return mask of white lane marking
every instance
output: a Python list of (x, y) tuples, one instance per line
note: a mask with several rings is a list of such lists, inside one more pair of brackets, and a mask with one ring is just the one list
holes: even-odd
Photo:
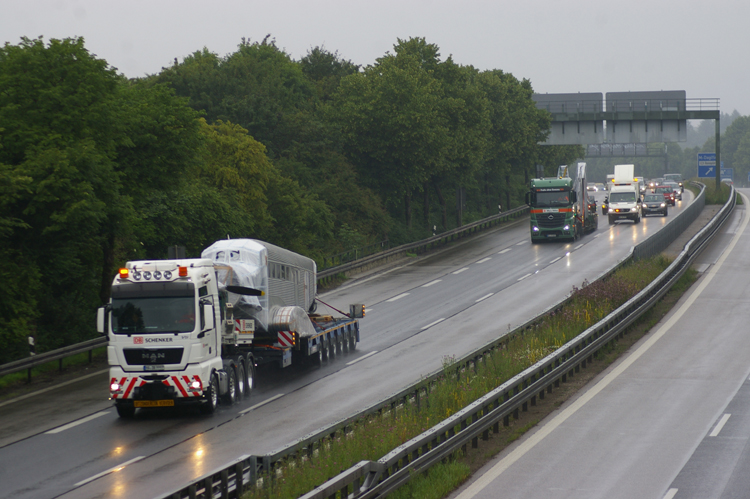
[(518, 279), (518, 281), (521, 281), (528, 277), (532, 275), (532, 273), (528, 273), (530, 274), (527, 274)]
[(403, 293), (401, 294), (396, 296), (390, 299), (386, 300), (386, 302), (393, 302), (409, 295), (409, 293)]
[(239, 414), (244, 414), (259, 408), (284, 396), (283, 392), (274, 396), (264, 401), (254, 405), (240, 412)]
[(717, 437), (727, 422), (731, 415), (732, 414), (724, 414), (712, 431), (709, 435), (711, 437)]
[(511, 248), (507, 248), (497, 253), (499, 254), (503, 254), (508, 252), (511, 251)]
[(461, 273), (469, 269), (470, 268), (467, 267), (463, 268), (453, 272), (454, 275), (460, 274)]
[(528, 243), (528, 241), (523, 241), (521, 242), (516, 244), (516, 246), (519, 246), (524, 245)]
[(574, 248), (573, 249), (574, 251), (578, 249), (579, 249), (585, 245), (582, 243), (580, 244)]
[(445, 320), (445, 318), (441, 318), (421, 328), (421, 330), (424, 330), (429, 328)]
[(490, 293), (476, 300), (476, 303), (480, 302), (492, 296), (493, 296), (494, 293)]
[(420, 287), (426, 288), (438, 283), (442, 281), (443, 280), (438, 279), (423, 285)]
[(100, 417), (111, 413), (111, 411), (107, 410), (106, 411), (102, 411), (62, 426), (45, 432), (45, 434), (56, 434), (79, 425), (83, 424)]
[[(706, 275), (679, 309), (651, 336), (635, 351), (619, 364), (595, 385), (517, 447), (458, 495), (456, 499), (469, 499), (474, 497), (488, 486), (504, 472), (572, 416), (581, 408), (608, 386), (643, 355), (677, 323), (703, 292), (731, 253), (739, 240), (746, 227), (750, 217), (744, 217), (742, 228), (733, 238), (716, 263)], [(750, 200), (742, 193), (743, 204), (750, 204)]]
[(491, 257), (487, 257), (481, 260), (476, 262), (476, 264), (479, 264), (484, 263), (492, 259)]
[(345, 364), (348, 366), (352, 365), (365, 359), (371, 356), (376, 354), (379, 351), (373, 351), (355, 360), (351, 361)]
[(677, 488), (673, 488), (668, 490), (663, 499), (673, 499), (678, 491), (678, 489)]
[(365, 315), (369, 314), (373, 311), (372, 310), (371, 308), (365, 308)]
[(555, 263), (556, 262), (562, 258), (563, 257), (558, 257), (549, 262), (551, 264)]
[(145, 456), (140, 456), (126, 462), (102, 472), (87, 479), (74, 484), (75, 487), (79, 487), (97, 479), (108, 474), (119, 471), (125, 467), (136, 462), (141, 460), (145, 458)]
[(18, 402), (37, 395), (54, 390), (57, 390), (62, 387), (96, 376), (109, 372), (109, 368), (73, 379), (69, 381), (58, 384), (14, 398), (4, 402), (0, 403), (0, 407), (13, 403)]

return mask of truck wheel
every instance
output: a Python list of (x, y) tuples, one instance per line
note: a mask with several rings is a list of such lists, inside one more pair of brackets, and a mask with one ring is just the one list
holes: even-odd
[(135, 407), (131, 405), (120, 404), (116, 404), (116, 409), (119, 417), (125, 419), (130, 419), (134, 418), (135, 411)]
[(200, 405), (200, 411), (205, 414), (210, 414), (214, 413), (218, 405), (219, 391), (218, 380), (215, 374), (212, 374), (209, 385), (206, 395), (207, 401)]
[(352, 331), (351, 333), (350, 331), (349, 342), (349, 350), (353, 352), (356, 348), (356, 342), (357, 344), (356, 337), (356, 333)]
[(243, 360), (240, 357), (237, 361), (237, 386), (236, 395), (238, 400), (242, 400), (246, 395), (246, 373)]
[(610, 225), (614, 224), (614, 222), (613, 217), (609, 216), (611, 217), (608, 217), (608, 221)]
[(228, 405), (232, 405), (236, 400), (237, 393), (236, 389), (237, 381), (237, 375), (234, 366), (229, 366), (227, 370), (228, 380), (228, 386), (227, 393), (223, 395), (222, 401)]

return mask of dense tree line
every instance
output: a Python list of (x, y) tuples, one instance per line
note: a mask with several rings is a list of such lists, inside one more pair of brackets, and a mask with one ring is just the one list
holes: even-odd
[(228, 236), (260, 238), (318, 259), (353, 247), (389, 239), (394, 245), (447, 229), (519, 204), (537, 163), (552, 170), (582, 155), (580, 147), (539, 147), (549, 128), (549, 115), (534, 108), (531, 83), (499, 70), (481, 71), (440, 57), (439, 48), (420, 38), (398, 40), (392, 51), (364, 69), (318, 46), (297, 62), (267, 38), (259, 42), (242, 41), (237, 51), (222, 58), (204, 48), (150, 77), (129, 80), (85, 49), (83, 38), (61, 40), (23, 39), (19, 45), (6, 44), (0, 51), (0, 279), (0, 364), (27, 354), (26, 336), (36, 336), (40, 352), (92, 337), (94, 310), (108, 299), (109, 285), (117, 267), (127, 260), (166, 257), (169, 245), (184, 245), (192, 258), (214, 240)]

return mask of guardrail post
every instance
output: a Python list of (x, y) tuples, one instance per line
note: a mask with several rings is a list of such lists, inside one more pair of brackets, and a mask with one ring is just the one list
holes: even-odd
[(241, 461), (235, 465), (235, 471), (236, 497), (240, 498), (244, 490), (244, 481), (243, 462)]
[[(220, 479), (220, 491), (222, 499), (228, 499), (229, 495), (228, 488), (228, 469), (221, 470)], [(212, 494), (207, 497), (213, 497), (213, 494)]]

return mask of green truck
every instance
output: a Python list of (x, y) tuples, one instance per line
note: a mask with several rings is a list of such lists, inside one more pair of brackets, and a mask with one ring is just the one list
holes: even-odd
[(557, 177), (538, 178), (530, 180), (530, 188), (526, 195), (526, 202), (530, 208), (530, 231), (532, 243), (555, 239), (574, 241), (586, 233), (596, 230), (598, 226), (598, 215), (595, 203), (589, 202), (586, 192), (586, 163), (578, 163), (578, 177), (574, 179), (569, 176), (569, 168), (566, 164), (559, 167)]

